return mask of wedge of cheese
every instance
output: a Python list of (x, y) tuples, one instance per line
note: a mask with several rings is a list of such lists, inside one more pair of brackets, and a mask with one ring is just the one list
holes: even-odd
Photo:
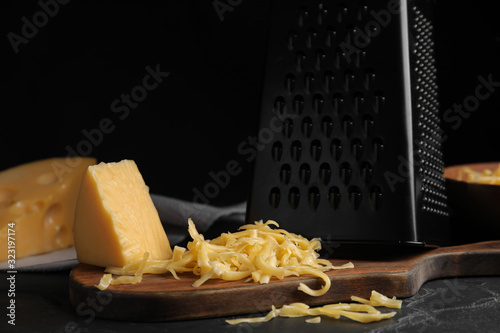
[(172, 251), (158, 214), (150, 196), (149, 191), (135, 162), (131, 160), (124, 160), (116, 163), (102, 163), (88, 168), (83, 180), (77, 202), (74, 229), (75, 246), (78, 260), (83, 263), (104, 267), (111, 266), (123, 266), (131, 262), (142, 259), (145, 252), (149, 252), (149, 259), (153, 260), (157, 259), (162, 260), (171, 258)]
[(96, 163), (96, 159), (90, 158), (70, 157), (72, 158), (51, 158), (20, 165), (0, 172), (0, 262), (22, 258), (28, 256), (45, 253), (73, 246), (73, 225), (76, 201), (83, 176), (88, 166)]

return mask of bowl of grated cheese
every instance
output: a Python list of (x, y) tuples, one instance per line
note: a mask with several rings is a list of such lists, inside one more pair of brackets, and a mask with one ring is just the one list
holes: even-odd
[(457, 165), (447, 167), (444, 171), (444, 176), (446, 183), (451, 220), (451, 231), (454, 243), (462, 243), (500, 239), (500, 162), (487, 162), (485, 163), (477, 163)]

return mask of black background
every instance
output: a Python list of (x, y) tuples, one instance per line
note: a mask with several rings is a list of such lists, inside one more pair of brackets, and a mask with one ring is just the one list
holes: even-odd
[[(10, 32), (22, 36), (23, 16), (33, 23), (33, 15), (42, 10), (38, 2), (4, 1), (1, 11), (1, 51), (3, 56), (1, 71), (0, 170), (37, 159), (68, 155), (69, 149), (77, 150), (87, 138), (82, 132), (97, 129), (102, 118), (109, 118), (114, 129), (100, 138), (87, 153), (104, 162), (134, 159), (152, 192), (189, 200), (194, 200), (194, 188), (201, 190), (211, 179), (210, 174), (224, 170), (229, 161), (237, 161), (241, 170), (209, 203), (223, 205), (246, 200), (251, 180), (252, 164), (238, 152), (238, 147), (256, 133), (259, 112), (267, 27), (270, 17), (268, 0), (220, 1), (234, 5), (220, 17), (214, 7), (214, 1), (88, 1), (75, 0), (60, 5), (57, 12), (15, 53), (8, 36)], [(436, 1), (435, 39), (442, 111), (447, 110), (475, 93), (479, 75), (500, 83), (500, 26), (494, 2), (461, 0), (452, 2)], [(446, 165), (474, 162), (500, 160), (500, 92), (496, 91), (455, 128), (445, 121), (444, 157)], [(112, 109), (111, 103), (142, 83), (147, 66), (170, 73), (157, 88), (148, 92), (147, 97), (122, 120)]]

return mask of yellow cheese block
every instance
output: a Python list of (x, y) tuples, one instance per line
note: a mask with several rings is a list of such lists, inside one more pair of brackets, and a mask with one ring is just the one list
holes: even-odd
[(96, 159), (90, 158), (71, 157), (73, 158), (52, 158), (33, 162), (17, 166), (0, 172), (0, 262), (53, 251), (73, 246), (73, 225), (76, 200), (84, 173), (88, 166), (96, 163)]
[(163, 260), (171, 257), (172, 252), (169, 242), (149, 193), (149, 189), (146, 185), (135, 162), (131, 160), (124, 160), (116, 163), (102, 163), (89, 167), (84, 177), (77, 202), (75, 220), (74, 233), (77, 258), (80, 262), (103, 267), (110, 266), (123, 266), (131, 262), (142, 259), (145, 252), (149, 252), (149, 259), (158, 259)]

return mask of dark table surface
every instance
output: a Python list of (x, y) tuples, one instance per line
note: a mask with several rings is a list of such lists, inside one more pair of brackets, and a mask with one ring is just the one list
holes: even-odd
[[(403, 306), (392, 319), (368, 324), (363, 324), (344, 319), (339, 320), (323, 317), (320, 324), (307, 324), (304, 318), (276, 318), (266, 323), (229, 325), (224, 320), (232, 317), (158, 323), (125, 322), (101, 319), (97, 317), (100, 304), (93, 306), (89, 303), (78, 315), (69, 303), (68, 283), (69, 271), (47, 273), (18, 273), (16, 279), (16, 292), (15, 299), (16, 309), (15, 326), (9, 325), (6, 315), (6, 306), (2, 306), (2, 318), (0, 324), (0, 331), (6, 332), (126, 332), (130, 331), (151, 332), (253, 332), (300, 331), (307, 330), (313, 332), (467, 332), (500, 332), (500, 277), (466, 277), (435, 280), (425, 283), (416, 295), (403, 300)], [(7, 292), (4, 287), (1, 291), (3, 301)], [(255, 316), (264, 314), (251, 314)]]

